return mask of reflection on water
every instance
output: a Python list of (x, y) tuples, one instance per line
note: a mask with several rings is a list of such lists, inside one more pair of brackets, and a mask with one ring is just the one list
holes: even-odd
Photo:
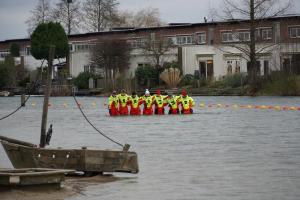
[[(182, 199), (189, 200), (202, 199), (221, 200), (245, 199), (249, 200), (258, 199), (279, 199), (300, 199), (300, 111), (285, 111), (246, 109), (218, 108), (195, 108), (195, 114), (186, 116), (172, 116), (108, 117), (103, 104), (106, 99), (93, 97), (94, 98), (79, 98), (85, 112), (92, 122), (101, 130), (119, 142), (131, 144), (131, 149), (137, 152), (139, 157), (140, 173), (136, 175), (114, 173), (121, 179), (103, 184), (90, 184), (81, 194), (67, 198), (71, 200), (83, 199), (94, 200), (129, 199), (144, 200), (160, 199), (165, 200)], [(75, 147), (88, 146), (88, 148), (119, 149), (119, 147), (106, 140), (92, 129), (84, 120), (71, 98), (51, 98), (52, 106), (49, 111), (49, 123), (53, 124), (54, 133), (51, 143), (51, 147)], [(30, 99), (27, 107), (5, 121), (0, 121), (0, 134), (28, 141), (34, 143), (39, 143), (39, 138), (42, 98), (36, 97)], [(261, 97), (257, 98), (241, 97), (195, 97), (198, 106), (200, 102), (215, 104), (264, 105), (295, 106), (300, 106), (300, 98)], [(0, 98), (0, 117), (9, 112), (19, 104), (19, 97)], [(0, 146), (0, 167), (11, 167), (3, 149)], [(34, 102), (35, 106), (30, 105)]]

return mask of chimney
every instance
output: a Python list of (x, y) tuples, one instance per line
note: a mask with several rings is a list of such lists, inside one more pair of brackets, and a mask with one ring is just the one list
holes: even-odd
[(207, 23), (207, 19), (208, 18), (204, 17), (204, 23)]

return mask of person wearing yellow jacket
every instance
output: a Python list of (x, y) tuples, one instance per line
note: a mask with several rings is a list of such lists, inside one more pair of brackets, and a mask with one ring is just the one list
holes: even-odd
[(182, 94), (178, 99), (178, 104), (181, 105), (182, 109), (181, 110), (181, 114), (193, 114), (193, 110), (192, 108), (194, 107), (195, 103), (193, 99), (193, 98), (188, 96), (186, 91), (184, 90), (183, 89)]
[(108, 105), (109, 113), (111, 116), (115, 116), (119, 115), (118, 109), (119, 103), (119, 99), (117, 95), (116, 91), (113, 91), (110, 97), (109, 98), (109, 103)]
[(156, 94), (154, 97), (155, 113), (155, 114), (160, 115), (164, 115), (164, 108), (167, 104), (166, 102), (166, 98), (168, 98), (168, 96), (165, 96), (161, 95), (161, 91), (159, 89), (158, 91), (157, 89)]
[(178, 103), (179, 96), (176, 96), (170, 93), (168, 96), (167, 102), (169, 107), (169, 114), (179, 114), (179, 110)]
[(128, 104), (130, 99), (128, 95), (126, 93), (124, 89), (122, 89), (120, 94), (118, 95), (119, 103), (119, 114), (122, 115), (128, 115)]
[(129, 99), (130, 111), (130, 115), (140, 115), (141, 111), (140, 110), (140, 106), (142, 103), (142, 99), (139, 97), (138, 96), (136, 93), (137, 92), (133, 92), (131, 97), (129, 98), (130, 100)]
[(152, 115), (153, 113), (153, 111), (152, 106), (154, 102), (154, 98), (150, 95), (150, 93), (148, 89), (146, 89), (145, 94), (143, 97), (143, 115)]

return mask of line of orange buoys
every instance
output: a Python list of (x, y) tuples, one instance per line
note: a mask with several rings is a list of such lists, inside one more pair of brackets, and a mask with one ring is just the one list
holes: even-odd
[(240, 109), (238, 108), (245, 109), (249, 109), (266, 110), (273, 110), (282, 111), (280, 110), (287, 111), (300, 111), (300, 107), (294, 106), (276, 106), (258, 105), (247, 105), (229, 104), (210, 104), (200, 103), (199, 107), (203, 109), (206, 108), (227, 108)]
[[(199, 106), (200, 109), (210, 108), (218, 108), (237, 109), (248, 109), (267, 110), (286, 111), (300, 111), (300, 107), (294, 106), (277, 106), (257, 105), (248, 105), (228, 104), (220, 104), (222, 103), (216, 104), (210, 104), (200, 103)], [(76, 104), (70, 104), (66, 101), (61, 104), (57, 104), (55, 105), (51, 102), (49, 102), (48, 107), (50, 108), (59, 107), (68, 108), (76, 106), (77, 108)], [(94, 109), (101, 107), (101, 104), (98, 104), (94, 101), (87, 104), (81, 103), (83, 102), (78, 102), (78, 106), (79, 106), (83, 108), (96, 108)], [(31, 102), (31, 105), (34, 109), (38, 105), (35, 101)], [(105, 101), (102, 108), (107, 109), (108, 104)]]

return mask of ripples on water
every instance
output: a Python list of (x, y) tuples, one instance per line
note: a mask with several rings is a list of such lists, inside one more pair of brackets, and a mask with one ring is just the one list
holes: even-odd
[[(131, 144), (131, 149), (137, 152), (139, 157), (140, 173), (136, 175), (118, 174), (114, 175), (122, 178), (118, 181), (90, 186), (81, 195), (69, 198), (73, 199), (104, 200), (119, 199), (152, 200), (156, 199), (163, 200), (194, 200), (203, 199), (217, 200), (252, 199), (268, 200), (281, 199), (300, 200), (300, 111), (282, 111), (249, 109), (215, 108), (195, 109), (196, 114), (185, 116), (171, 116), (109, 117), (103, 105), (105, 98), (79, 98), (87, 115), (97, 127), (118, 141)], [(53, 105), (49, 111), (49, 123), (53, 123), (54, 129), (51, 147), (67, 147), (72, 148), (86, 146), (90, 148), (113, 149), (120, 148), (108, 142), (93, 130), (83, 119), (71, 98), (50, 98)], [(39, 142), (40, 121), (42, 106), (42, 97), (33, 97), (24, 109), (5, 121), (0, 121), (0, 134), (24, 140), (35, 143)], [(221, 103), (223, 104), (300, 106), (300, 98), (261, 97), (257, 98), (241, 97), (195, 97), (198, 106), (200, 102), (215, 104)], [(19, 104), (19, 97), (0, 98), (0, 116), (6, 114)], [(3, 150), (0, 146), (0, 167), (12, 167)], [(91, 107), (94, 100), (97, 104), (96, 108)], [(68, 108), (64, 108), (63, 102), (68, 102)], [(36, 108), (31, 107), (32, 102), (36, 102)]]

